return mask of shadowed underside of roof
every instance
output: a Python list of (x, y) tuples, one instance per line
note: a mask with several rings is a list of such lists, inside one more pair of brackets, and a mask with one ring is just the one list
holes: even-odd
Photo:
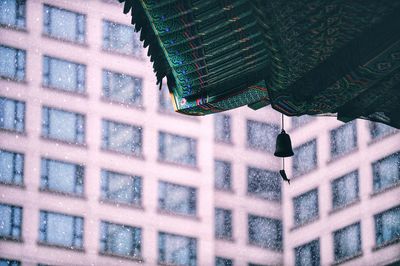
[(148, 51), (159, 84), (165, 77), (177, 112), (192, 115), (203, 115), (232, 109), (245, 105), (255, 109), (271, 104), (274, 109), (289, 116), (310, 115), (337, 115), (340, 120), (349, 121), (355, 118), (362, 118), (385, 123), (400, 129), (400, 1), (386, 0), (379, 1), (367, 0), (294, 0), (290, 1), (272, 0), (162, 0), (156, 1), (118, 0), (125, 3), (124, 13), (131, 12), (132, 21)]

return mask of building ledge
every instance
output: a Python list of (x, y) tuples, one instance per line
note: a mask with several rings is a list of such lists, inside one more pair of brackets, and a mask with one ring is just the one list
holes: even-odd
[(201, 221), (200, 217), (196, 214), (194, 215), (178, 213), (162, 209), (158, 208), (157, 207), (157, 212), (158, 214), (171, 216), (179, 218), (185, 218), (193, 220), (198, 222)]
[(100, 101), (106, 104), (108, 104), (112, 106), (114, 105), (118, 105), (118, 107), (124, 107), (129, 108), (140, 111), (146, 111), (146, 109), (143, 105), (139, 105), (131, 103), (125, 103), (115, 100), (108, 98), (104, 96), (101, 96), (100, 99)]
[(2, 181), (0, 181), (0, 185), (2, 186), (6, 186), (12, 188), (20, 189), (25, 190), (26, 188), (25, 184), (20, 184), (10, 183)]
[(361, 202), (360, 198), (358, 196), (357, 198), (350, 202), (342, 206), (334, 208), (327, 213), (330, 215), (334, 214), (342, 210), (346, 209), (355, 205), (356, 205)]
[(57, 191), (46, 188), (39, 188), (39, 190), (40, 192), (54, 195), (66, 197), (71, 198), (87, 200), (87, 199), (86, 195), (82, 194), (81, 195), (79, 194), (71, 193), (69, 192)]
[(53, 248), (66, 250), (78, 252), (84, 253), (86, 252), (84, 248), (82, 247), (73, 247), (54, 244), (49, 243), (41, 241), (37, 241), (38, 246), (48, 247)]
[(110, 199), (107, 199), (99, 198), (99, 203), (106, 205), (110, 205), (118, 207), (122, 207), (134, 209), (144, 211), (145, 209), (142, 205), (131, 203), (126, 203), (122, 202), (114, 201)]
[(225, 242), (234, 243), (236, 240), (232, 237), (216, 236), (215, 235), (215, 240), (218, 241)]
[(20, 27), (13, 25), (0, 24), (0, 29), (4, 29), (16, 31), (25, 33), (29, 33), (26, 27)]
[(102, 147), (100, 147), (100, 151), (103, 152), (120, 156), (129, 157), (127, 158), (132, 158), (140, 160), (145, 161), (145, 157), (142, 152), (140, 155), (136, 155), (131, 153), (126, 153), (119, 151)]
[(141, 62), (145, 61), (144, 50), (143, 52), (140, 56), (136, 56), (132, 54), (128, 53), (125, 53), (110, 49), (109, 49), (102, 47), (101, 50), (103, 52), (112, 55), (116, 55), (121, 56), (128, 59), (134, 59), (140, 62)]
[(374, 145), (372, 144), (378, 143), (383, 140), (399, 133), (400, 131), (397, 129), (396, 129), (392, 132), (387, 133), (389, 134), (382, 135), (382, 136), (371, 139), (367, 144), (369, 146)]
[(362, 256), (363, 256), (363, 252), (361, 251), (351, 256), (344, 258), (343, 258), (332, 263), (331, 265), (334, 266), (347, 262), (351, 260), (357, 259), (358, 258)]
[[(299, 178), (306, 176), (315, 172), (320, 169), (319, 168), (318, 164), (317, 163), (315, 166), (315, 167), (304, 172), (300, 173), (299, 173), (296, 175), (292, 175), (292, 177), (287, 177), (289, 178), (291, 182), (297, 180)], [(293, 170), (292, 171), (293, 173)]]
[(386, 242), (379, 245), (375, 245), (372, 249), (372, 251), (377, 251), (386, 247), (396, 244), (400, 243), (400, 237), (398, 237), (394, 239)]
[(86, 92), (80, 92), (65, 90), (65, 89), (47, 85), (42, 84), (42, 88), (46, 90), (46, 91), (50, 91), (52, 92), (65, 94), (67, 95), (81, 97), (87, 99), (89, 98), (89, 94), (85, 91)]
[(83, 143), (71, 142), (64, 140), (56, 139), (54, 138), (41, 135), (40, 138), (45, 141), (53, 142), (57, 144), (67, 145), (76, 147), (80, 147), (83, 148), (88, 149), (87, 143)]
[(264, 202), (268, 202), (272, 203), (281, 204), (281, 200), (280, 199), (276, 199), (265, 197), (255, 194), (248, 192), (246, 192), (246, 196), (250, 198), (260, 200)]
[(28, 85), (28, 81), (26, 79), (26, 74), (25, 72), (25, 76), (23, 80), (21, 80), (14, 78), (0, 75), (0, 80), (8, 81), (9, 82), (13, 82), (25, 85)]
[(71, 44), (79, 47), (86, 48), (86, 49), (90, 47), (86, 41), (88, 40), (86, 40), (83, 42), (79, 42), (71, 40), (70, 40), (63, 38), (50, 35), (51, 34), (42, 33), (41, 37), (46, 38), (52, 40), (59, 41), (67, 44)]
[(267, 247), (260, 244), (255, 243), (247, 242), (247, 245), (251, 247), (260, 248), (265, 250), (269, 250), (274, 252), (283, 253), (283, 249), (281, 248), (279, 248)]
[(157, 161), (158, 163), (175, 167), (184, 168), (197, 171), (200, 171), (200, 168), (196, 165), (181, 164), (176, 162), (172, 162), (163, 160), (158, 158)]
[(370, 195), (371, 199), (372, 198), (379, 195), (384, 193), (395, 189), (400, 187), (400, 181), (399, 181), (395, 183), (394, 182), (391, 186), (372, 192)]
[(103, 251), (99, 251), (98, 255), (105, 256), (120, 259), (131, 260), (129, 261), (134, 261), (142, 263), (144, 262), (144, 259), (140, 256), (129, 256), (117, 254), (109, 252)]
[(318, 216), (314, 217), (311, 219), (303, 223), (299, 224), (297, 224), (291, 227), (289, 230), (291, 232), (298, 229), (306, 226), (315, 222), (320, 219), (320, 218), (319, 214)]
[(0, 132), (4, 133), (18, 136), (27, 137), (28, 135), (25, 130), (25, 128), (23, 132), (19, 132), (15, 130), (12, 129), (0, 128)]
[(18, 243), (23, 243), (24, 241), (21, 237), (19, 238), (14, 237), (10, 236), (0, 236), (0, 241), (6, 241)]
[(227, 189), (219, 188), (214, 187), (214, 190), (218, 193), (223, 193), (230, 194), (234, 195), (236, 192), (235, 190), (231, 188)]

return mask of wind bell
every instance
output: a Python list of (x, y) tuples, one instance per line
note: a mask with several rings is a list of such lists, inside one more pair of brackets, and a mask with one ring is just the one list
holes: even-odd
[(285, 132), (284, 127), (284, 117), (282, 113), (282, 129), (281, 133), (277, 136), (276, 143), (276, 147), (275, 151), (274, 156), (283, 158), (282, 159), (282, 168), (279, 172), (283, 180), (288, 182), (290, 185), (290, 179), (288, 179), (286, 174), (285, 171), (285, 165), (284, 158), (286, 157), (290, 157), (294, 155), (292, 148), (290, 136)]

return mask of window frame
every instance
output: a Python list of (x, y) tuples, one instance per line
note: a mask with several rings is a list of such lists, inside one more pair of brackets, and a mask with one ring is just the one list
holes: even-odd
[[(167, 132), (165, 131), (158, 131), (158, 161), (160, 162), (177, 165), (193, 168), (198, 168), (198, 150), (197, 148), (198, 144), (198, 140), (195, 138)], [(184, 144), (189, 145), (188, 154), (182, 155), (179, 157), (188, 158), (189, 160), (178, 158), (177, 160), (173, 159), (168, 159), (169, 155), (166, 150), (168, 148), (165, 142), (166, 138), (170, 138), (170, 141), (175, 142), (183, 141), (188, 142)]]
[[(319, 206), (319, 192), (318, 187), (316, 187), (298, 195), (292, 198), (293, 210), (293, 220), (294, 228), (300, 227), (308, 224), (311, 223), (319, 218), (320, 213)], [(316, 211), (315, 215), (308, 217), (304, 220), (301, 220), (298, 218), (301, 214), (301, 209), (300, 207), (301, 203), (301, 199), (302, 200), (308, 196), (315, 193), (316, 197), (315, 206), (316, 204)], [(298, 204), (296, 201), (300, 201)]]
[(371, 163), (372, 175), (372, 188), (373, 192), (371, 193), (376, 194), (382, 192), (397, 186), (400, 185), (400, 167), (398, 170), (397, 175), (398, 173), (397, 181), (391, 183), (384, 186), (382, 184), (382, 179), (381, 174), (379, 170), (380, 164), (385, 161), (394, 158), (395, 161), (397, 156), (397, 164), (400, 165), (400, 151), (397, 151), (379, 159)]
[(1, 21), (0, 22), (0, 26), (18, 30), (25, 30), (26, 28), (26, 0), (14, 0), (16, 6), (15, 7), (15, 15), (14, 22), (11, 24), (7, 24)]
[[(334, 179), (330, 181), (331, 194), (331, 198), (332, 210), (339, 210), (345, 208), (353, 203), (358, 201), (359, 199), (360, 201), (360, 194), (359, 173), (358, 169), (355, 170), (350, 172), (349, 172)], [(356, 188), (355, 194), (356, 194), (355, 198), (341, 204), (339, 203), (335, 203), (335, 199), (336, 195), (335, 192), (339, 192), (340, 194), (340, 191), (347, 193), (347, 191), (344, 191), (339, 188), (340, 182), (345, 182), (344, 180), (348, 179), (350, 178), (355, 178)]]
[(27, 53), (25, 49), (19, 48), (16, 47), (3, 44), (0, 44), (0, 48), (3, 49), (8, 49), (15, 53), (13, 66), (11, 66), (14, 72), (12, 76), (9, 76), (3, 73), (0, 73), (0, 79), (4, 79), (10, 81), (25, 83), (26, 81), (26, 69)]
[[(219, 191), (233, 191), (232, 184), (232, 162), (230, 161), (225, 160), (221, 159), (214, 159), (214, 189), (218, 190)], [(221, 176), (223, 177), (217, 175), (217, 168), (219, 167), (223, 167), (224, 176)], [(220, 182), (222, 182), (222, 185), (219, 185)], [(220, 164), (219, 166), (217, 165)], [(224, 169), (229, 169), (227, 170)]]
[(19, 134), (25, 134), (26, 127), (25, 123), (26, 113), (26, 102), (10, 98), (0, 96), (0, 115), (4, 114), (5, 107), (7, 103), (11, 103), (13, 104), (14, 112), (13, 123), (12, 127), (8, 127), (5, 123), (5, 119), (0, 116), (0, 130), (10, 131), (11, 132)]
[[(177, 264), (166, 261), (165, 262), (167, 254), (166, 256), (165, 246), (166, 246), (165, 242), (166, 242), (168, 237), (184, 239), (190, 242), (184, 248), (188, 247), (188, 254), (189, 252), (188, 262), (187, 266), (196, 266), (197, 264), (197, 248), (198, 244), (196, 238), (187, 236), (164, 232), (165, 231), (159, 231), (158, 234), (158, 264), (165, 265), (174, 265), (178, 266), (180, 264)], [(192, 251), (194, 250), (195, 252)]]
[[(352, 121), (344, 124), (331, 130), (330, 130), (329, 134), (330, 146), (330, 155), (331, 159), (335, 159), (346, 155), (350, 153), (358, 148), (358, 136), (357, 124), (355, 120)], [(337, 143), (340, 143), (344, 141), (337, 136), (341, 136), (341, 134), (349, 128), (347, 127), (351, 127), (354, 143), (353, 141), (352, 146), (343, 151), (338, 150)]]
[[(192, 186), (182, 185), (161, 180), (158, 180), (158, 191), (157, 206), (158, 210), (164, 213), (170, 214), (187, 217), (197, 217), (198, 207), (197, 197), (198, 192), (198, 188)], [(166, 201), (168, 201), (168, 189), (177, 189), (179, 190), (184, 189), (188, 194), (188, 198), (185, 199), (185, 204), (188, 210), (186, 211), (179, 211), (172, 209), (166, 205)]]
[[(280, 127), (274, 123), (270, 123), (251, 119), (247, 119), (246, 122), (246, 147), (252, 150), (262, 152), (269, 153), (273, 154), (275, 146), (275, 141), (276, 137), (279, 133), (279, 131)], [(271, 142), (267, 142), (269, 143), (273, 142), (272, 143), (271, 145), (263, 147), (260, 146), (259, 143), (252, 143), (254, 142), (253, 138), (251, 134), (251, 127), (254, 126), (259, 126), (264, 128), (265, 126), (265, 130), (269, 133), (275, 132), (276, 134), (277, 135), (269, 136), (271, 138)]]
[[(216, 114), (214, 118), (214, 142), (217, 143), (229, 144), (233, 144), (232, 135), (232, 116), (225, 113), (221, 114)], [(221, 126), (220, 124), (222, 121), (223, 125)], [(220, 136), (222, 133), (222, 137)], [(229, 137), (224, 137), (227, 136)]]
[[(21, 206), (6, 203), (0, 202), (0, 206), (4, 207), (9, 208), (11, 213), (10, 216), (10, 221), (8, 221), (8, 222), (10, 226), (10, 230), (9, 234), (5, 235), (0, 235), (0, 240), (23, 241), (23, 234), (22, 230), (23, 226), (23, 207)], [(15, 236), (13, 232), (15, 229), (17, 232)], [(19, 221), (19, 224), (14, 221)]]
[[(361, 225), (361, 221), (358, 221), (340, 228), (334, 231), (333, 231), (332, 235), (333, 243), (333, 248), (334, 262), (336, 263), (340, 263), (351, 259), (360, 256), (362, 253), (362, 242)], [(345, 234), (344, 232), (351, 229), (353, 227), (357, 227), (358, 237), (357, 241), (358, 249), (354, 254), (351, 254), (347, 256), (339, 256), (338, 257), (337, 252), (339, 252), (340, 247), (337, 247), (337, 242), (340, 237), (340, 234)]]
[[(292, 160), (292, 168), (293, 178), (298, 177), (307, 174), (312, 171), (318, 168), (318, 153), (317, 138), (313, 138), (313, 139), (307, 141), (297, 146), (293, 149), (294, 153), (294, 155), (291, 160)], [(301, 159), (297, 157), (298, 152), (296, 152), (300, 149), (305, 149), (308, 145), (312, 145), (313, 147), (313, 152), (312, 156), (313, 164), (310, 168), (303, 171), (298, 170), (297, 167), (298, 163), (299, 164), (298, 160)]]
[[(0, 148), (0, 156), (2, 156), (2, 153), (8, 154), (13, 157), (12, 158), (12, 171), (11, 182), (8, 182), (4, 179), (0, 179), (0, 184), (17, 186), (22, 187), (24, 186), (24, 182), (25, 164), (25, 154), (20, 152), (13, 151)], [(16, 163), (16, 161), (19, 156), (20, 159), (21, 169), (15, 169), (17, 168)], [(16, 176), (17, 176), (20, 175), (20, 179), (21, 181), (19, 184), (16, 180)], [(0, 172), (1, 174), (1, 169)]]
[(400, 233), (398, 237), (396, 237), (387, 240), (383, 239), (382, 230), (383, 232), (382, 216), (391, 212), (398, 212), (399, 220), (400, 218), (400, 205), (398, 205), (382, 211), (378, 213), (374, 214), (373, 218), (374, 218), (375, 241), (375, 245), (374, 249), (384, 247), (400, 242)]
[[(281, 178), (278, 172), (270, 171), (272, 170), (251, 166), (247, 166), (247, 194), (261, 199), (276, 202), (280, 202), (282, 198)], [(266, 186), (271, 188), (268, 192), (274, 194), (276, 187), (270, 184), (276, 181), (278, 185), (278, 193), (280, 194), (274, 195), (264, 195), (261, 193), (266, 191), (263, 188), (261, 192), (251, 191), (251, 184), (258, 184), (257, 189), (259, 190), (262, 180), (267, 182)], [(256, 172), (253, 176), (254, 180), (250, 180), (252, 171)], [(275, 180), (271, 180), (271, 178), (275, 178)]]
[[(214, 207), (215, 222), (214, 235), (215, 239), (224, 240), (228, 240), (232, 241), (234, 236), (233, 237), (234, 232), (233, 227), (233, 213), (232, 209), (228, 209), (219, 207)], [(222, 216), (222, 227), (222, 232), (219, 232), (217, 225), (218, 224), (217, 219), (218, 221), (218, 214), (219, 212)]]
[[(301, 251), (306, 248), (310, 248), (311, 250), (311, 254), (312, 264), (309, 266), (320, 266), (321, 264), (321, 254), (320, 250), (321, 250), (320, 244), (320, 240), (321, 239), (317, 238), (295, 247), (293, 250), (294, 252), (295, 262), (295, 266), (302, 266), (300, 261), (299, 263), (298, 259), (300, 255), (301, 257)], [(309, 265), (305, 265), (303, 266), (307, 266)]]
[[(265, 249), (277, 251), (282, 252), (283, 250), (283, 229), (282, 220), (281, 220), (274, 218), (248, 213), (247, 218), (248, 241), (249, 244), (255, 246)], [(256, 232), (251, 228), (252, 219), (261, 219), (265, 220), (271, 224), (276, 227), (277, 228), (275, 228), (278, 233), (274, 235), (275, 239), (272, 240), (277, 243), (275, 243), (271, 244), (269, 240), (265, 243), (259, 243), (258, 240), (252, 239), (252, 234), (253, 236)]]

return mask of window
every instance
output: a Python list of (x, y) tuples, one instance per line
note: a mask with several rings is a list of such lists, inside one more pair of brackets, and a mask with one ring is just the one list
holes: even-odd
[(115, 224), (108, 222), (102, 221), (100, 235), (101, 233), (100, 246), (100, 252), (107, 254), (139, 258), (141, 257), (141, 229), (139, 228), (126, 225)]
[(297, 225), (301, 225), (311, 221), (318, 217), (319, 213), (318, 202), (318, 192), (317, 188), (307, 192), (294, 198), (293, 197), (294, 213), (294, 224)]
[(399, 131), (398, 130), (394, 128), (384, 124), (375, 122), (369, 122), (368, 124), (371, 137), (371, 139), (378, 139), (391, 134), (392, 134)]
[(129, 155), (141, 156), (142, 152), (142, 128), (137, 126), (102, 119), (102, 149), (109, 150)]
[(84, 43), (85, 41), (86, 20), (86, 16), (82, 14), (51, 6), (47, 5), (44, 5), (44, 10), (43, 29), (45, 34), (59, 39), (70, 41), (78, 43)]
[(395, 242), (400, 239), (400, 205), (378, 214), (374, 216), (375, 224), (375, 229), (376, 245), (379, 246)]
[(85, 140), (85, 119), (84, 115), (63, 110), (49, 107), (43, 107), (42, 112), (42, 136), (45, 137), (56, 140), (64, 141), (69, 143), (78, 144), (84, 144)]
[(252, 215), (248, 215), (248, 228), (249, 240), (250, 244), (251, 244), (265, 248), (277, 250), (282, 250), (282, 223), (280, 220), (264, 217)]
[(281, 179), (278, 173), (263, 169), (252, 167), (248, 167), (247, 171), (248, 181), (247, 189), (247, 193), (260, 197), (264, 199), (280, 201), (281, 197)]
[(295, 266), (319, 266), (320, 264), (320, 246), (319, 239), (317, 239), (295, 248)]
[(58, 213), (44, 211), (40, 211), (40, 217), (39, 240), (41, 242), (50, 245), (66, 247), (73, 249), (83, 249), (83, 217), (74, 216)]
[(360, 222), (350, 225), (338, 230), (333, 233), (334, 239), (334, 258), (336, 262), (340, 261), (359, 255), (361, 252), (361, 233)]
[(317, 166), (317, 144), (315, 139), (313, 140), (301, 145), (294, 149), (294, 155), (292, 161), (292, 167), (293, 175), (294, 177), (299, 176), (308, 172), (316, 168)]
[(215, 209), (215, 237), (219, 239), (228, 239), (228, 240), (232, 239), (232, 211), (228, 209), (216, 208)]
[(231, 178), (232, 172), (231, 168), (231, 163), (227, 161), (221, 160), (214, 160), (214, 168), (215, 182), (214, 184), (216, 189), (221, 190), (231, 190)]
[(18, 28), (20, 29), (25, 28), (26, 24), (26, 0), (3, 0), (1, 1), (0, 2), (0, 11), (1, 9), (0, 18), (0, 25), (4, 25), (5, 26)]
[(81, 165), (64, 162), (45, 158), (42, 158), (41, 163), (41, 182), (40, 187), (42, 190), (46, 190), (64, 193), (76, 195), (83, 195), (84, 181), (84, 167)]
[(8, 46), (0, 45), (0, 53), (1, 57), (0, 64), (0, 77), (7, 79), (18, 81), (25, 81), (26, 55), (26, 51)]
[(331, 185), (332, 193), (332, 203), (333, 209), (341, 208), (353, 202), (359, 198), (358, 174), (358, 171), (354, 171), (332, 181)]
[(159, 93), (159, 110), (166, 113), (175, 113), (174, 108), (169, 90), (166, 84), (163, 84), (160, 92)]
[(20, 153), (13, 152), (0, 149), (0, 183), (18, 185), (23, 185), (24, 167), (24, 155)]
[(185, 186), (159, 181), (159, 190), (158, 201), (159, 209), (174, 213), (179, 214), (194, 216), (196, 215), (196, 189), (192, 187)]
[(4, 259), (6, 258), (0, 258), (0, 266), (20, 266), (21, 264), (21, 262), (16, 260)]
[(179, 265), (196, 266), (197, 262), (197, 242), (195, 238), (177, 235), (161, 232), (159, 232), (159, 256), (158, 261), (160, 264), (175, 265)]
[(103, 70), (103, 96), (107, 98), (112, 101), (118, 102), (124, 104), (135, 106), (142, 107), (142, 79), (132, 76), (126, 74), (118, 73), (106, 70)]
[(25, 128), (25, 103), (20, 101), (2, 97), (0, 97), (0, 129), (4, 129), (20, 133), (24, 132)]
[(345, 124), (335, 129), (330, 132), (331, 157), (337, 157), (348, 153), (353, 150), (357, 147), (357, 131), (356, 124), (354, 121)]
[(216, 257), (215, 260), (215, 266), (233, 266), (234, 264), (233, 265), (233, 260), (231, 259), (219, 257)]
[(269, 124), (257, 121), (247, 120), (247, 146), (254, 149), (268, 152), (272, 153), (274, 151), (275, 145), (276, 140), (275, 139), (279, 132), (279, 128), (277, 125)]
[(216, 114), (214, 117), (214, 127), (215, 133), (214, 138), (216, 142), (230, 143), (232, 142), (231, 137), (231, 116), (223, 114)]
[(378, 192), (390, 187), (394, 186), (400, 182), (400, 152), (397, 152), (377, 161), (372, 164), (373, 174), (373, 186), (374, 192)]
[(139, 58), (142, 56), (142, 52), (141, 43), (139, 39), (139, 33), (135, 33), (134, 27), (120, 24), (109, 21), (103, 20), (103, 49), (111, 51), (134, 56)]
[(60, 59), (47, 56), (43, 56), (43, 86), (70, 92), (81, 93), (85, 93), (85, 86), (86, 66), (84, 65)]
[(21, 235), (22, 233), (21, 229), (22, 223), (22, 208), (17, 206), (9, 205), (0, 203), (0, 239), (14, 239), (18, 240), (21, 239)]
[(159, 160), (167, 162), (190, 166), (196, 166), (197, 162), (196, 158), (197, 150), (197, 140), (187, 137), (171, 134), (163, 132), (159, 132)]
[(101, 200), (111, 201), (116, 203), (120, 203), (141, 206), (142, 182), (141, 177), (137, 176), (133, 176), (119, 173), (106, 170), (101, 170)]
[(291, 117), (291, 127), (292, 129), (297, 128), (306, 124), (314, 120), (315, 118), (311, 116), (307, 115), (303, 115), (301, 116), (295, 117), (297, 116)]

